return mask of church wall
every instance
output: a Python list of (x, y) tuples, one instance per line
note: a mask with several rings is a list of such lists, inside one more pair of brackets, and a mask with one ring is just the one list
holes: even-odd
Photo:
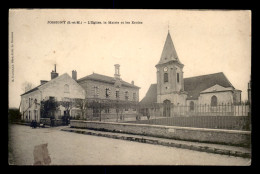
[(187, 96), (184, 94), (172, 93), (168, 93), (170, 94), (158, 95), (157, 96), (157, 101), (158, 103), (162, 103), (166, 100), (170, 100), (172, 104), (173, 103), (175, 105), (184, 105), (186, 104), (186, 100)]
[(207, 104), (205, 105), (210, 105), (211, 103), (211, 97), (215, 95), (217, 98), (217, 104), (233, 103), (233, 93), (230, 91), (226, 91), (224, 92), (208, 93), (200, 94), (199, 99), (198, 105), (199, 104), (203, 105)]

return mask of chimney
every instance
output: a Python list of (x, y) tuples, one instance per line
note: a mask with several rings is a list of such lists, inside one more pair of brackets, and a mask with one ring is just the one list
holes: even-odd
[(120, 65), (118, 64), (113, 65), (115, 66), (115, 72), (114, 76), (116, 79), (120, 79), (120, 70), (119, 72)]
[(72, 80), (73, 78), (76, 82), (77, 78), (77, 72), (78, 71), (74, 70), (72, 72)]
[(47, 80), (40, 80), (40, 84), (42, 85), (48, 82)]
[(132, 81), (131, 84), (134, 85), (134, 81)]
[(57, 77), (58, 77), (58, 73), (56, 71), (56, 65), (55, 63), (54, 71), (51, 72), (51, 80)]

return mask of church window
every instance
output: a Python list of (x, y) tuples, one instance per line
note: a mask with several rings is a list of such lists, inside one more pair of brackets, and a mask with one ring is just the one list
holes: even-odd
[(192, 100), (190, 103), (190, 111), (193, 111), (194, 109), (194, 102)]
[(211, 106), (217, 106), (217, 97), (215, 95), (211, 97)]
[(70, 85), (66, 84), (64, 86), (64, 93), (69, 93), (69, 86)]
[(179, 84), (179, 73), (177, 73), (177, 81)]
[(164, 82), (168, 82), (168, 73), (164, 73)]

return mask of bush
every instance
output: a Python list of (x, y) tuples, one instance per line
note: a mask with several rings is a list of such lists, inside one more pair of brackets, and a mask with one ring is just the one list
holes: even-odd
[(8, 118), (10, 122), (21, 121), (21, 114), (18, 109), (12, 108), (13, 109), (9, 109), (8, 114)]

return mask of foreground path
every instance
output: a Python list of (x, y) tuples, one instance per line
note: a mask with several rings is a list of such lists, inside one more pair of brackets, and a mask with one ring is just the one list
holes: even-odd
[(78, 134), (59, 130), (65, 127), (47, 128), (41, 128), (33, 129), (27, 126), (19, 125), (11, 125), (9, 132), (10, 146), (12, 154), (10, 164), (23, 165), (33, 165), (34, 161), (33, 152), (35, 146), (41, 144), (48, 143), (48, 149), (51, 160), (51, 165), (250, 165), (250, 159), (209, 153), (171, 147), (162, 146), (128, 141), (95, 136)]

